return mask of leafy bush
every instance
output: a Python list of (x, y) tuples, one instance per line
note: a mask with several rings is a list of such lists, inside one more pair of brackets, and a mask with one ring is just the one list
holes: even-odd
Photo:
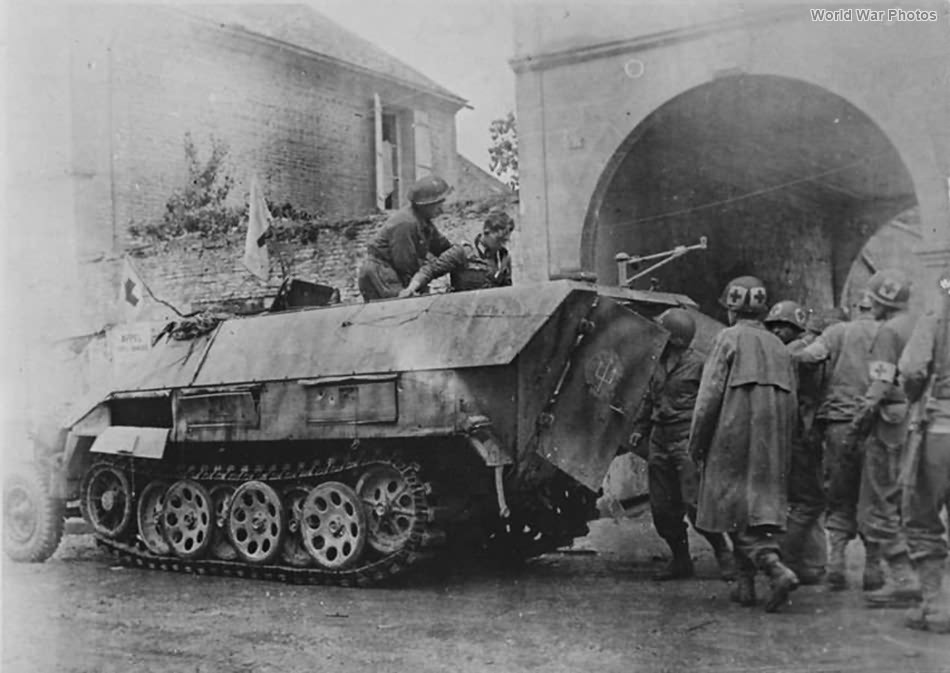
[(202, 162), (196, 145), (189, 132), (184, 135), (184, 150), (189, 177), (183, 188), (174, 191), (166, 203), (164, 215), (160, 224), (132, 225), (129, 232), (134, 236), (146, 236), (164, 240), (192, 232), (199, 232), (211, 235), (223, 234), (240, 226), (246, 208), (226, 205), (226, 201), (235, 181), (225, 170), (224, 163), (229, 151), (228, 143), (218, 138), (211, 136), (211, 152), (208, 159)]

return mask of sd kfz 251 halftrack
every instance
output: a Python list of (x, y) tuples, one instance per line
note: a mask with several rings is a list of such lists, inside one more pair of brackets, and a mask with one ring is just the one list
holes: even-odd
[(553, 551), (586, 534), (600, 486), (640, 402), (668, 334), (649, 319), (668, 307), (688, 304), (686, 297), (560, 280), (539, 284), (279, 312), (225, 320), (191, 338), (162, 337), (124, 383), (72, 416), (37, 475), (8, 478), (4, 496), (5, 544), (8, 555), (18, 560), (43, 561), (58, 545), (66, 504), (76, 502), (99, 543), (128, 565), (193, 572), (262, 577), (285, 581), (362, 585), (378, 583), (443, 554), (489, 550), (519, 559)]

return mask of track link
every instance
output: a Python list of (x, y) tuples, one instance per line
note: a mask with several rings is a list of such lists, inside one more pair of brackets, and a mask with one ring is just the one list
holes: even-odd
[(126, 472), (133, 484), (160, 479), (170, 480), (189, 479), (202, 483), (214, 484), (227, 483), (237, 485), (250, 480), (263, 481), (281, 489), (317, 480), (335, 480), (355, 482), (355, 477), (370, 467), (385, 465), (398, 471), (409, 486), (418, 514), (405, 544), (399, 550), (347, 570), (333, 570), (316, 567), (301, 568), (283, 565), (254, 565), (241, 562), (207, 558), (188, 560), (172, 556), (158, 556), (147, 550), (137, 536), (129, 540), (117, 540), (96, 533), (97, 544), (112, 553), (120, 563), (128, 566), (187, 573), (260, 579), (299, 584), (339, 585), (348, 587), (377, 585), (403, 574), (435, 555), (433, 549), (445, 536), (432, 525), (427, 497), (430, 487), (419, 478), (419, 465), (386, 457), (370, 455), (290, 464), (256, 465), (171, 465), (148, 460), (102, 455), (96, 464), (107, 463)]

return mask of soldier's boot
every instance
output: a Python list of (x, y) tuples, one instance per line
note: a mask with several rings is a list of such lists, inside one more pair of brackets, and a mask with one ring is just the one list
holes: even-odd
[(666, 581), (690, 578), (695, 574), (687, 540), (685, 536), (682, 539), (667, 541), (672, 553), (672, 557), (670, 561), (664, 569), (656, 573), (652, 578), (656, 581)]
[(888, 570), (884, 584), (880, 589), (865, 594), (865, 604), (871, 608), (906, 608), (913, 607), (922, 600), (920, 582), (907, 553), (902, 553), (886, 560)]
[(703, 533), (703, 535), (709, 543), (713, 549), (719, 570), (721, 579), (727, 582), (733, 582), (736, 578), (737, 574), (734, 556), (726, 540), (726, 536), (722, 534)]
[(789, 594), (799, 587), (799, 581), (794, 572), (781, 562), (780, 557), (775, 552), (765, 552), (759, 559), (760, 568), (769, 576), (771, 591), (765, 605), (765, 612), (775, 612), (787, 602)]
[(785, 535), (783, 536), (781, 548), (782, 552), (782, 558), (787, 566), (797, 575), (800, 575), (803, 565), (804, 550), (809, 530), (802, 522), (798, 521), (793, 517), (789, 516)]
[(876, 591), (884, 586), (885, 580), (882, 564), (882, 558), (879, 545), (871, 542), (865, 541), (865, 548), (866, 552), (865, 565), (863, 573), (862, 587), (864, 591)]
[(847, 588), (846, 572), (846, 560), (845, 551), (850, 538), (844, 531), (830, 529), (828, 533), (829, 539), (829, 550), (826, 582), (829, 590), (840, 591)]
[(734, 562), (737, 572), (737, 580), (730, 593), (730, 600), (744, 606), (755, 606), (757, 601), (755, 586), (756, 567), (752, 561), (734, 551), (733, 554)]
[(921, 585), (922, 601), (920, 605), (912, 608), (905, 614), (905, 624), (909, 629), (925, 630), (943, 634), (950, 633), (950, 602), (942, 590), (945, 563), (943, 559), (925, 558), (918, 563), (918, 571)]

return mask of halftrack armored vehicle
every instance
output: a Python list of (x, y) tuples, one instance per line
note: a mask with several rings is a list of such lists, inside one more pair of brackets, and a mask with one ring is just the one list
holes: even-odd
[[(124, 382), (76, 412), (60, 433), (46, 471), (5, 495), (7, 554), (23, 560), (43, 560), (58, 543), (64, 502), (76, 502), (99, 543), (129, 565), (151, 568), (359, 586), (381, 582), (445, 553), (487, 550), (523, 559), (554, 550), (587, 533), (599, 488), (636, 411), (668, 334), (648, 318), (671, 306), (689, 304), (685, 297), (560, 280), (546, 283), (367, 303), (292, 310), (223, 320), (200, 330), (172, 330), (153, 345), (142, 365), (127, 373)], [(47, 492), (36, 504), (38, 484)]]

